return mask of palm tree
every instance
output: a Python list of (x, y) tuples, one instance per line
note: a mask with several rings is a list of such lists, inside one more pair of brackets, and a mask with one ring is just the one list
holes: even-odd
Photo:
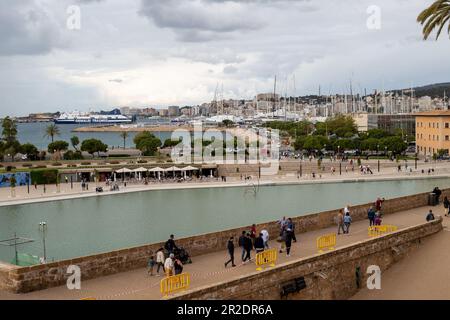
[[(421, 12), (417, 18), (417, 20), (423, 27), (423, 35), (425, 40), (427, 39), (433, 30), (437, 28), (436, 40), (437, 40), (444, 26), (449, 22), (450, 16), (450, 0), (437, 0), (426, 9)], [(450, 35), (450, 23), (447, 28), (447, 31)]]
[(127, 148), (126, 147), (126, 139), (127, 139), (129, 135), (127, 131), (124, 131), (120, 133), (120, 136), (123, 140), (123, 149)]
[(56, 136), (60, 135), (60, 131), (58, 126), (55, 125), (57, 124), (50, 124), (50, 125), (46, 127), (44, 137), (50, 137), (53, 144), (54, 140), (54, 136)]

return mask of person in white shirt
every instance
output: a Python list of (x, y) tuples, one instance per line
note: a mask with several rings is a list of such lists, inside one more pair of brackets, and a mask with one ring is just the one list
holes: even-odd
[(163, 253), (163, 248), (160, 248), (157, 252), (156, 256), (157, 272), (157, 276), (160, 276), (159, 273), (161, 266), (163, 270), (163, 272), (165, 272), (165, 268), (164, 266), (165, 260), (164, 251)]
[(264, 246), (267, 250), (269, 247), (268, 243), (269, 239), (269, 234), (267, 230), (266, 229), (262, 229), (260, 233), (262, 234), (262, 238), (264, 242)]
[(170, 254), (168, 258), (165, 261), (164, 266), (165, 272), (167, 277), (174, 275), (174, 254)]

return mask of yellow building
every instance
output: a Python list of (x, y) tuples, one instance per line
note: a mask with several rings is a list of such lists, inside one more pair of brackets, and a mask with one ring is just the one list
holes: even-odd
[(432, 156), (442, 149), (446, 151), (449, 155), (450, 147), (450, 110), (433, 110), (435, 111), (422, 112), (414, 114), (415, 115), (416, 135), (416, 151), (419, 155), (428, 156)]

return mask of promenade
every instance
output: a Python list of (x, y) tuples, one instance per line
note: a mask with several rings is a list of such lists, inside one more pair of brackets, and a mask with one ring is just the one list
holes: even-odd
[[(71, 299), (94, 298), (100, 300), (129, 299), (162, 299), (159, 290), (159, 283), (162, 277), (148, 275), (145, 268), (138, 269), (90, 280), (82, 281), (81, 290), (68, 290), (66, 286), (62, 286), (24, 294), (14, 294), (0, 290), (0, 299)], [(191, 273), (191, 289), (223, 281), (229, 280), (256, 272), (254, 261), (243, 265), (240, 259), (241, 249), (236, 247), (235, 256), (237, 267), (224, 268), (224, 262), (229, 259), (226, 250), (193, 257), (193, 264), (185, 265), (184, 272)], [(317, 254), (316, 243), (316, 237), (336, 231), (336, 226), (323, 229), (297, 234), (297, 243), (293, 243), (291, 257), (286, 257), (285, 253), (279, 255), (278, 264), (297, 260)], [(426, 214), (430, 208), (422, 207), (386, 215), (382, 224), (391, 224), (397, 226), (401, 229), (424, 222)], [(337, 248), (370, 238), (367, 234), (368, 220), (353, 222), (348, 235), (338, 235), (337, 240)], [(450, 273), (446, 272), (446, 279), (437, 284), (442, 287), (450, 284)], [(443, 207), (431, 207), (436, 214), (442, 214)], [(426, 241), (435, 241), (436, 238), (441, 239), (443, 231)], [(450, 218), (444, 217), (444, 226), (448, 226)], [(269, 246), (278, 248), (278, 243), (271, 241)], [(418, 248), (415, 253), (422, 252), (423, 248)], [(422, 278), (416, 277), (416, 281), (422, 281)], [(271, 235), (272, 239), (278, 235)], [(252, 251), (252, 258), (256, 254)], [(441, 289), (436, 288), (437, 292)]]
[[(310, 175), (304, 174), (301, 178), (294, 173), (280, 174), (261, 177), (260, 181), (255, 177), (247, 182), (236, 177), (228, 177), (226, 182), (219, 181), (220, 179), (211, 179), (208, 181), (193, 181), (178, 183), (174, 182), (154, 183), (149, 183), (147, 186), (142, 183), (127, 183), (126, 188), (119, 180), (120, 191), (109, 191), (110, 187), (106, 186), (104, 182), (98, 183), (93, 182), (89, 183), (89, 190), (82, 190), (80, 183), (73, 183), (73, 186), (69, 183), (62, 182), (57, 189), (55, 184), (50, 185), (46, 185), (45, 190), (43, 185), (33, 186), (21, 186), (15, 188), (15, 197), (11, 196), (11, 188), (0, 188), (0, 206), (16, 204), (37, 202), (49, 200), (66, 199), (93, 196), (98, 195), (95, 191), (96, 186), (102, 186), (104, 191), (102, 194), (112, 194), (152, 190), (199, 188), (246, 186), (250, 184), (276, 184), (280, 185), (285, 184), (305, 184), (350, 181), (365, 181), (416, 178), (445, 177), (450, 177), (450, 162), (441, 162), (437, 163), (422, 163), (418, 165), (418, 169), (411, 172), (405, 171), (398, 172), (396, 168), (392, 167), (381, 168), (380, 173), (372, 163), (373, 174), (361, 174), (358, 170), (339, 173), (339, 170), (333, 174), (328, 172), (318, 175), (314, 178)], [(433, 168), (434, 172), (430, 174), (426, 173), (429, 168)], [(420, 172), (423, 169), (425, 173)]]

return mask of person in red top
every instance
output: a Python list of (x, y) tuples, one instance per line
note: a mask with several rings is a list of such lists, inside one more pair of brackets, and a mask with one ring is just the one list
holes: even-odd
[(375, 203), (375, 205), (376, 211), (380, 211), (382, 206), (382, 203), (386, 200), (384, 199), (385, 198), (381, 199), (378, 197)]
[(256, 229), (256, 225), (254, 224), (253, 223), (250, 231), (250, 238), (252, 239), (252, 243), (254, 244), (256, 237), (257, 234)]

